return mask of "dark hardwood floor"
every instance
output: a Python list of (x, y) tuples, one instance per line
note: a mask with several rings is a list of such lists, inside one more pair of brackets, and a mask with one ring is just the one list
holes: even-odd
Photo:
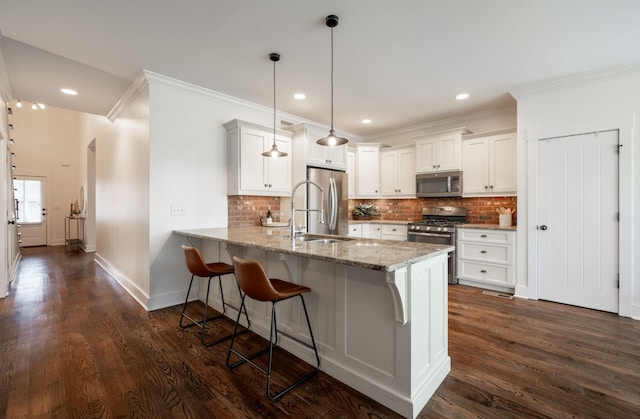
[[(93, 256), (77, 252), (65, 252), (64, 247), (25, 248), (17, 279), (8, 298), (0, 300), (0, 417), (12, 418), (180, 418), (231, 417), (396, 418), (397, 414), (322, 373), (273, 404), (264, 395), (265, 376), (246, 365), (230, 372), (225, 365), (227, 343), (204, 349), (195, 330), (178, 328), (179, 306), (147, 313), (93, 262)], [(640, 322), (616, 315), (541, 301), (511, 300), (482, 294), (480, 289), (450, 286), (449, 349), (453, 369), (418, 417), (549, 418), (580, 417), (615, 418), (640, 418)], [(280, 350), (277, 361), (287, 364), (284, 373), (290, 379), (309, 367)], [(245, 335), (243, 344), (250, 346), (265, 342), (251, 334)], [(275, 377), (276, 384), (284, 378), (280, 374)], [(230, 320), (220, 327), (232, 327)]]

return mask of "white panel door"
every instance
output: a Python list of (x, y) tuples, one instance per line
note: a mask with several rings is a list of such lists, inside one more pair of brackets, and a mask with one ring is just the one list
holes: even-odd
[(538, 164), (537, 263), (539, 298), (552, 301), (618, 313), (618, 209), (618, 131), (603, 132), (540, 140), (538, 144)]
[(20, 237), (22, 247), (37, 246), (43, 246), (47, 245), (46, 207), (46, 178), (34, 176), (16, 176), (14, 180), (14, 191), (17, 207), (17, 212), (16, 220), (19, 226), (18, 230)]

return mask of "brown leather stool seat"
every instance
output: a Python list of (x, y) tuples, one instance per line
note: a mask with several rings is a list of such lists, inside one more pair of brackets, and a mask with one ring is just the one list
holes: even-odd
[[(232, 338), (233, 333), (210, 341), (205, 341), (205, 332), (207, 322), (225, 317), (227, 305), (241, 312), (240, 310), (225, 301), (224, 296), (221, 277), (222, 275), (235, 274), (235, 270), (233, 266), (227, 263), (219, 262), (206, 263), (200, 252), (197, 248), (183, 245), (182, 248), (184, 252), (187, 267), (191, 274), (191, 279), (180, 319), (180, 327), (184, 329), (196, 325), (201, 328), (201, 341), (204, 346), (208, 347)], [(199, 321), (192, 318), (186, 312), (189, 296), (194, 279), (194, 277), (208, 278), (207, 291), (204, 307), (203, 319)], [(214, 277), (218, 277), (219, 286), (222, 303), (222, 313), (213, 317), (208, 318), (207, 313), (211, 280)], [(246, 332), (250, 324), (247, 312), (245, 307), (245, 315), (248, 327), (240, 332)], [(241, 296), (243, 294), (236, 280), (236, 285)], [(189, 319), (191, 323), (183, 324), (184, 318)], [(236, 334), (237, 322), (233, 332)]]
[[(259, 261), (247, 260), (234, 256), (233, 261), (239, 286), (244, 291), (241, 306), (246, 312), (245, 300), (247, 296), (255, 300), (272, 303), (270, 335), (270, 341), (268, 347), (250, 355), (244, 355), (233, 349), (236, 335), (235, 330), (231, 341), (226, 363), (231, 369), (245, 363), (249, 363), (267, 376), (266, 394), (269, 399), (274, 401), (310, 378), (317, 372), (320, 362), (314, 337), (312, 332), (308, 314), (303, 294), (312, 290), (308, 287), (273, 278), (269, 278)], [(304, 346), (314, 350), (316, 361), (315, 369), (277, 394), (271, 395), (271, 378), (273, 355), (274, 348), (277, 344), (279, 334), (284, 335)], [(300, 297), (304, 311), (311, 341), (311, 345), (285, 333), (277, 329), (276, 312), (275, 307), (278, 302), (292, 298), (296, 296)], [(267, 371), (255, 364), (252, 360), (269, 351)], [(230, 358), (232, 353), (241, 359), (230, 365)], [(236, 324), (236, 330), (240, 319), (239, 314)]]

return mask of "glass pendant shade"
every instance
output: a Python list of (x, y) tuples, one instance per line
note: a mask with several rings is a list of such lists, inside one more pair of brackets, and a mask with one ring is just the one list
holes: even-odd
[(280, 55), (276, 53), (272, 53), (268, 56), (273, 63), (274, 70), (273, 71), (273, 87), (274, 91), (273, 98), (273, 109), (274, 113), (273, 118), (273, 141), (272, 148), (262, 153), (262, 156), (267, 157), (272, 157), (274, 158), (287, 156), (287, 153), (278, 149), (276, 143), (276, 82), (275, 63), (280, 60)]
[(336, 136), (333, 126), (333, 70), (334, 66), (333, 61), (333, 28), (338, 25), (339, 20), (338, 16), (334, 15), (330, 15), (326, 17), (326, 26), (331, 29), (331, 127), (328, 136), (323, 138), (319, 139), (316, 143), (323, 146), (337, 146), (342, 145), (348, 143), (347, 139), (342, 137)]

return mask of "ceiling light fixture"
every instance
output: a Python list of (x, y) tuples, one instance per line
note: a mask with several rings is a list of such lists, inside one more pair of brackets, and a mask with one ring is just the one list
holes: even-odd
[(468, 93), (460, 93), (462, 94), (458, 94), (456, 97), (457, 100), (464, 100), (470, 97)]
[(287, 156), (287, 153), (277, 149), (276, 140), (276, 68), (276, 63), (280, 58), (280, 54), (276, 53), (269, 54), (269, 58), (273, 63), (273, 92), (274, 90), (273, 99), (273, 110), (274, 114), (273, 119), (273, 142), (272, 149), (262, 153), (262, 156), (269, 157), (282, 157)]
[(31, 108), (34, 110), (37, 110), (38, 108), (36, 104), (34, 103), (33, 103)]
[(45, 109), (45, 105), (42, 103), (38, 103), (38, 107), (41, 109)]
[(325, 146), (334, 146), (346, 144), (349, 141), (345, 138), (336, 136), (333, 125), (333, 74), (334, 70), (333, 57), (334, 56), (333, 49), (333, 28), (337, 26), (339, 22), (338, 16), (334, 15), (330, 15), (326, 17), (326, 26), (331, 29), (331, 127), (328, 136), (317, 140), (317, 144)]
[(67, 88), (64, 88), (60, 89), (60, 91), (65, 94), (74, 96), (78, 94), (75, 90)]
[(307, 96), (303, 93), (298, 93), (294, 94), (294, 99), (301, 100), (305, 99), (306, 97)]
[(16, 104), (17, 107), (20, 108), (22, 107), (21, 101), (19, 99)]
[(364, 124), (370, 124), (372, 122), (371, 119), (363, 119), (361, 122)]

